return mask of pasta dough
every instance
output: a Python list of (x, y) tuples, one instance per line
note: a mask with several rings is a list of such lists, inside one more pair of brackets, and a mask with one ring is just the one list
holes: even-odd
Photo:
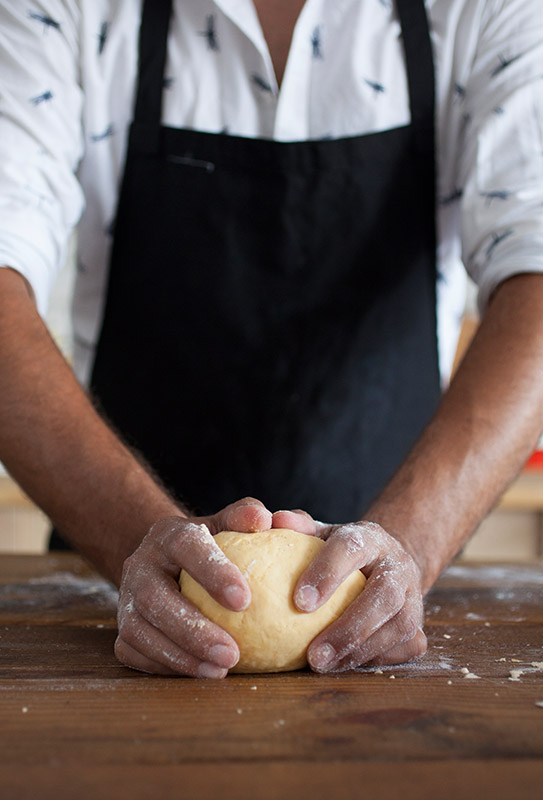
[(214, 537), (216, 543), (230, 560), (239, 567), (250, 586), (252, 594), (251, 604), (245, 611), (237, 612), (228, 610), (219, 604), (187, 573), (183, 571), (180, 578), (181, 591), (189, 599), (210, 619), (227, 631), (236, 641), (240, 650), (240, 660), (231, 672), (276, 672), (300, 669), (307, 665), (306, 653), (307, 647), (317, 634), (338, 617), (362, 590), (366, 579), (358, 569), (350, 575), (323, 606), (311, 613), (299, 612), (292, 602), (293, 592), (299, 577), (325, 543), (321, 539), (286, 529), (274, 529), (269, 531), (253, 533), (221, 532)]

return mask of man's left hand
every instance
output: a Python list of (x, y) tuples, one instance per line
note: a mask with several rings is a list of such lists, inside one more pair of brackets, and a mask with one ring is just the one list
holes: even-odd
[(303, 511), (278, 511), (273, 516), (273, 527), (286, 527), (317, 536), (326, 542), (325, 546), (299, 579), (294, 592), (294, 603), (300, 611), (312, 612), (328, 600), (342, 582), (357, 568), (368, 578), (365, 588), (339, 619), (330, 625), (313, 640), (308, 649), (308, 663), (317, 672), (346, 671), (362, 665), (386, 665), (402, 663), (422, 654), (427, 650), (427, 641), (423, 629), (423, 603), (420, 571), (414, 560), (399, 542), (378, 524), (364, 521), (341, 525), (328, 525), (315, 521)]

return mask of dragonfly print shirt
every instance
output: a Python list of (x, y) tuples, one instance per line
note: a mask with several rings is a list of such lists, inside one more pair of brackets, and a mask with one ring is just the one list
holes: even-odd
[[(100, 329), (114, 218), (135, 94), (141, 0), (0, 1), (0, 263), (21, 271), (33, 288), (40, 313), (45, 314), (53, 281), (65, 258), (67, 243), (74, 228), (78, 227), (77, 272), (73, 307), (76, 373), (85, 383)], [(427, 0), (437, 78), (438, 258), (437, 294), (439, 358), (443, 384), (447, 383), (464, 303), (466, 269), (478, 286), (482, 310), (499, 282), (516, 273), (543, 271), (543, 6), (540, 0)], [(307, 0), (295, 28), (283, 81), (279, 91), (267, 45), (251, 0), (174, 0), (163, 92), (164, 125), (286, 141), (353, 136), (407, 125), (410, 113), (400, 26), (393, 0)]]

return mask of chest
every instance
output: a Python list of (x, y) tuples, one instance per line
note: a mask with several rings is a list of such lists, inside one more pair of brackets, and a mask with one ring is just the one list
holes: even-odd
[(263, 34), (268, 46), (278, 85), (280, 86), (284, 73), (294, 30), (297, 21), (306, 0), (253, 0), (254, 5), (259, 19)]

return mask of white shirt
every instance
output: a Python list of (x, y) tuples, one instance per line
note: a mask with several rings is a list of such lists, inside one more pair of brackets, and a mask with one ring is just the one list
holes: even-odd
[[(45, 313), (52, 284), (64, 257), (70, 234), (78, 224), (78, 270), (74, 302), (75, 361), (79, 377), (85, 382), (100, 328), (112, 229), (134, 99), (141, 0), (28, 0), (0, 0), (0, 263), (19, 270), (33, 286), (40, 313)], [(478, 286), (481, 309), (502, 279), (520, 272), (543, 271), (543, 5), (540, 0), (427, 0), (437, 72), (438, 207), (438, 336), (441, 374), (446, 384), (464, 304), (465, 267)], [(307, 0), (295, 28), (283, 82), (279, 92), (270, 57), (252, 0), (174, 0), (163, 96), (163, 121), (165, 125), (284, 141), (349, 136), (394, 128), (409, 122), (409, 104), (399, 22), (393, 0)]]

